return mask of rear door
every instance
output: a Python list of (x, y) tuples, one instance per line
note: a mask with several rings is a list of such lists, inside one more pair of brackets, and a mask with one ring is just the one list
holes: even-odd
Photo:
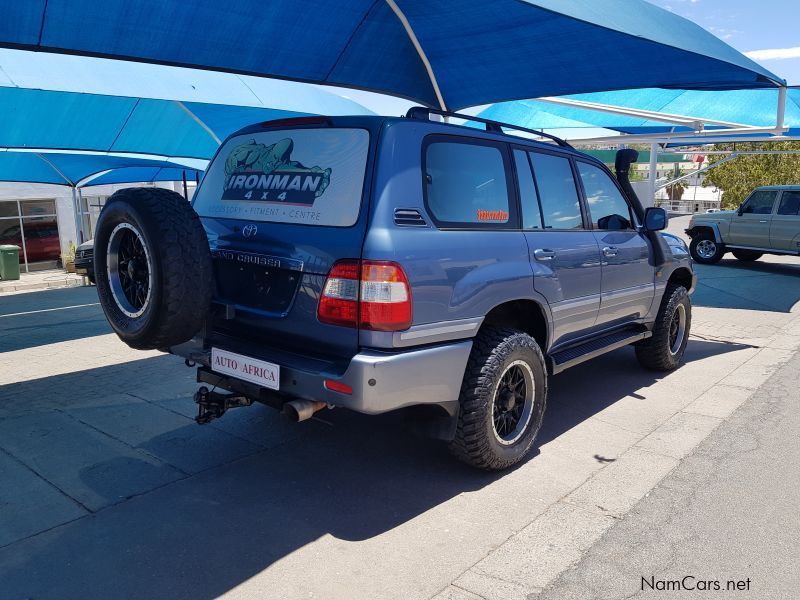
[(366, 224), (371, 148), (377, 136), (363, 127), (315, 127), (291, 129), (260, 129), (229, 139), (218, 153), (195, 196), (194, 205), (208, 233), (214, 264), (217, 302), (226, 305), (227, 318), (215, 318), (211, 342), (231, 350), (268, 358), (277, 350), (335, 360), (348, 359), (358, 351), (357, 329), (321, 324), (317, 318), (318, 299), (331, 266), (339, 259), (360, 258)]
[(739, 212), (732, 216), (728, 237), (724, 241), (730, 245), (756, 247), (762, 248), (769, 246), (770, 232), (770, 225), (772, 218), (773, 208), (778, 195), (776, 190), (755, 190), (742, 205)]
[(523, 223), (534, 276), (534, 288), (548, 300), (554, 320), (553, 343), (557, 344), (582, 333), (594, 326), (600, 305), (601, 265), (598, 243), (586, 223), (581, 206), (578, 190), (570, 158), (556, 153), (515, 149), (513, 153), (519, 181)]
[(602, 263), (602, 287), (598, 323), (611, 325), (617, 322), (624, 322), (643, 317), (650, 309), (654, 296), (654, 269), (650, 262), (650, 244), (635, 228), (631, 209), (615, 182), (607, 172), (598, 166), (578, 159), (576, 165), (592, 224), (593, 234), (600, 248)]
[(776, 213), (772, 217), (770, 229), (770, 248), (794, 252), (800, 252), (800, 190), (784, 190), (781, 195)]

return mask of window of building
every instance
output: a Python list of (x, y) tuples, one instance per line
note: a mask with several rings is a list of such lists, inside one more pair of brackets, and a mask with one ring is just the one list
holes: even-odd
[(598, 167), (581, 161), (577, 161), (577, 167), (584, 189), (589, 212), (595, 228), (606, 230), (622, 230), (631, 228), (631, 217), (629, 207), (615, 183), (608, 174)]
[(496, 146), (461, 142), (443, 142), (435, 141), (427, 146), (425, 157), (425, 171), (428, 207), (435, 219), (445, 226), (484, 225), (506, 225), (511, 220), (508, 185), (505, 162), (500, 148)]
[(544, 153), (532, 152), (529, 153), (538, 189), (544, 226), (547, 229), (581, 229), (583, 224), (578, 193), (569, 158)]
[(12, 244), (20, 247), (20, 263), (26, 271), (57, 268), (61, 252), (55, 204), (55, 199), (0, 201), (0, 244)]

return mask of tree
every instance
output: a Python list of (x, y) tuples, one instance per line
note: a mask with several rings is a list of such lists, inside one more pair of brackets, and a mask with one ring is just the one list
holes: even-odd
[[(723, 191), (722, 202), (724, 208), (737, 208), (753, 188), (766, 185), (800, 184), (800, 142), (772, 142), (747, 145), (740, 144), (738, 149), (754, 150), (797, 151), (797, 154), (753, 155), (740, 156), (717, 167), (707, 170), (703, 186), (715, 186)], [(713, 150), (733, 150), (733, 144), (715, 144)], [(712, 165), (722, 159), (727, 155), (710, 155), (709, 160)]]

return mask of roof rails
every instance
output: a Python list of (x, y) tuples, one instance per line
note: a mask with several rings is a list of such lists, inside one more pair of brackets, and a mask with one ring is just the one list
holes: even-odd
[(547, 138), (552, 140), (562, 147), (569, 148), (573, 148), (568, 142), (554, 135), (511, 124), (486, 119), (474, 116), (431, 108), (419, 106), (409, 108), (406, 114), (406, 118), (429, 120), (431, 114), (462, 119), (485, 124), (487, 132), (503, 133), (503, 127), (532, 134), (541, 137)]

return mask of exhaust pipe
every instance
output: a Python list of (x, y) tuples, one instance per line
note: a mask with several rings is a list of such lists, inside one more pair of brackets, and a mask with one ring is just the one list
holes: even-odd
[(298, 399), (284, 403), (282, 410), (283, 414), (296, 422), (304, 421), (311, 418), (317, 412), (327, 406), (327, 403), (322, 401), (313, 401)]

